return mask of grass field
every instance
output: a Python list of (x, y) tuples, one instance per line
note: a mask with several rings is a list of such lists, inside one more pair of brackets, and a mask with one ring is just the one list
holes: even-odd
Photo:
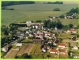
[[(69, 11), (70, 9), (78, 7), (78, 4), (60, 4), (62, 5), (58, 4), (28, 4), (26, 5), (16, 5), (6, 7), (8, 8), (12, 8), (16, 9), (12, 11), (10, 10), (2, 10), (2, 22), (1, 20), (2, 24), (3, 25), (7, 25), (7, 27), (10, 23), (17, 22), (24, 22), (30, 20), (35, 20), (33, 21), (37, 20), (41, 19), (39, 20), (44, 20), (48, 18), (48, 16), (58, 16), (63, 14)], [(77, 20), (71, 21), (73, 20), (68, 19), (64, 21), (64, 19), (60, 19), (64, 25), (66, 23), (67, 24), (71, 22), (71, 23), (76, 24), (78, 23)], [(59, 8), (62, 10), (60, 11), (53, 11), (54, 8)]]

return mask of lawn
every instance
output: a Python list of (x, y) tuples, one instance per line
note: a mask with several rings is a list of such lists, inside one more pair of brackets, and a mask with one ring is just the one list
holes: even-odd
[(58, 38), (67, 39), (72, 37), (74, 36), (68, 33), (59, 33), (59, 34)]
[[(13, 10), (2, 10), (2, 22), (1, 20), (2, 24), (2, 25), (6, 25), (7, 26), (11, 23), (16, 22), (14, 23), (18, 22), (16, 23), (23, 22), (30, 20), (35, 20), (33, 21), (38, 20), (44, 20), (48, 18), (48, 16), (58, 16), (67, 12), (72, 8), (74, 8), (78, 7), (78, 4), (60, 4), (62, 5), (56, 4), (26, 4), (28, 5), (24, 4), (23, 5), (19, 5), (7, 6), (7, 8), (12, 8), (16, 9), (12, 11)], [(66, 22), (66, 24), (69, 23), (74, 23), (74, 24), (78, 23), (77, 20), (71, 21), (73, 20), (67, 19), (68, 20), (60, 19), (64, 25)], [(57, 11), (57, 12), (52, 10), (55, 8), (56, 8), (56, 7), (61, 9), (61, 11)]]
[(37, 58), (35, 59), (39, 58), (42, 58), (42, 53), (40, 47), (42, 45), (38, 44), (35, 44), (35, 45), (31, 52), (30, 51), (30, 56), (31, 54), (32, 58)]
[(25, 39), (21, 41), (22, 43), (33, 42), (31, 39), (25, 38), (27, 39)]

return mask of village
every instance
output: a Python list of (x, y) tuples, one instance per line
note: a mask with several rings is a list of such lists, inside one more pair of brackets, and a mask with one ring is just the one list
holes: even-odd
[[(79, 58), (79, 44), (78, 46), (79, 42), (79, 37), (77, 37), (78, 31), (75, 27), (69, 30), (65, 30), (67, 31), (60, 29), (59, 29), (56, 27), (53, 29), (44, 28), (43, 25), (43, 23), (34, 23), (30, 21), (26, 21), (26, 23), (20, 23), (23, 24), (27, 25), (27, 28), (26, 26), (24, 27), (19, 27), (18, 30), (20, 31), (17, 31), (16, 36), (20, 38), (16, 39), (14, 36), (13, 39), (14, 41), (9, 44), (6, 44), (2, 49), (2, 51), (6, 53), (7, 54), (2, 57), (5, 58), (15, 58), (17, 55), (17, 57), (22, 55), (26, 53), (27, 53), (27, 54), (32, 56), (32, 58), (38, 58), (38, 59), (42, 58), (46, 59), (44, 58)], [(40, 55), (40, 57), (37, 57), (37, 55)], [(25, 33), (23, 32), (24, 30), (25, 32)], [(37, 51), (38, 50), (40, 51)]]
[(3, 1), (1, 7), (2, 12), (1, 31), (1, 58), (4, 59), (79, 59), (79, 21), (79, 9), (78, 4), (80, 3), (75, 4), (75, 1), (73, 4), (73, 1), (68, 3), (69, 2), (65, 2), (59, 1), (51, 2), (43, 1), (45, 2), (29, 1), (14, 1), (7, 2), (9, 1)]

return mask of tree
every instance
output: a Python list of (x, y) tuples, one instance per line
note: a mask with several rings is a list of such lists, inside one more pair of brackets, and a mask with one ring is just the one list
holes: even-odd
[(1, 31), (5, 34), (3, 35), (8, 35), (9, 33), (9, 28), (7, 26), (4, 25), (1, 27)]
[(64, 30), (68, 30), (69, 28), (69, 26), (68, 25), (64, 25), (63, 28)]
[(45, 20), (44, 23), (44, 27), (51, 28), (55, 28), (55, 25), (58, 29), (62, 29), (63, 28), (63, 24), (58, 20), (56, 23), (56, 21), (54, 22), (49, 20)]
[(48, 54), (47, 56), (49, 60), (50, 55)]
[(56, 27), (59, 29), (63, 28), (63, 24), (58, 20), (57, 24), (56, 22)]
[(75, 36), (71, 39), (75, 41), (76, 40), (76, 36)]
[(61, 38), (59, 38), (59, 42), (62, 42), (63, 39)]
[(36, 20), (36, 22), (40, 22), (39, 23), (43, 21), (39, 20)]
[(69, 24), (69, 26), (68, 24), (69, 28), (73, 28), (73, 24)]
[(31, 56), (26, 53), (22, 55), (21, 58), (33, 58)]
[(61, 15), (58, 17), (63, 18), (64, 18), (64, 15)]

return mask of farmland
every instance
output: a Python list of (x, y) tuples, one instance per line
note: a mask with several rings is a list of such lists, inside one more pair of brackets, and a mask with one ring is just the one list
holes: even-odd
[(23, 46), (18, 53), (17, 56), (21, 56), (22, 54), (27, 53), (29, 54), (34, 45), (30, 44), (32, 45), (26, 45), (28, 44), (24, 45)]
[[(16, 23), (24, 22), (29, 20), (33, 21), (38, 20), (44, 20), (48, 18), (48, 16), (58, 16), (67, 12), (72, 8), (74, 8), (78, 7), (78, 4), (64, 4), (60, 5), (56, 4), (30, 4), (24, 5), (26, 4), (22, 5), (19, 5), (7, 6), (7, 8), (12, 8), (16, 9), (12, 11), (13, 10), (2, 10), (2, 25), (7, 25), (7, 26), (11, 23), (15, 22)], [(75, 20), (73, 21), (70, 19), (68, 19), (64, 21), (64, 19), (60, 19), (60, 20), (64, 25), (66, 21), (67, 23), (66, 24), (70, 23), (77, 24), (77, 22), (78, 24), (77, 19), (73, 19)], [(55, 8), (56, 8), (56, 7), (61, 9), (62, 10), (57, 12), (52, 10)], [(66, 8), (63, 7), (67, 6), (66, 7)]]
[(14, 58), (18, 52), (20, 50), (18, 49), (11, 49), (7, 54), (7, 55), (3, 57), (5, 58)]

